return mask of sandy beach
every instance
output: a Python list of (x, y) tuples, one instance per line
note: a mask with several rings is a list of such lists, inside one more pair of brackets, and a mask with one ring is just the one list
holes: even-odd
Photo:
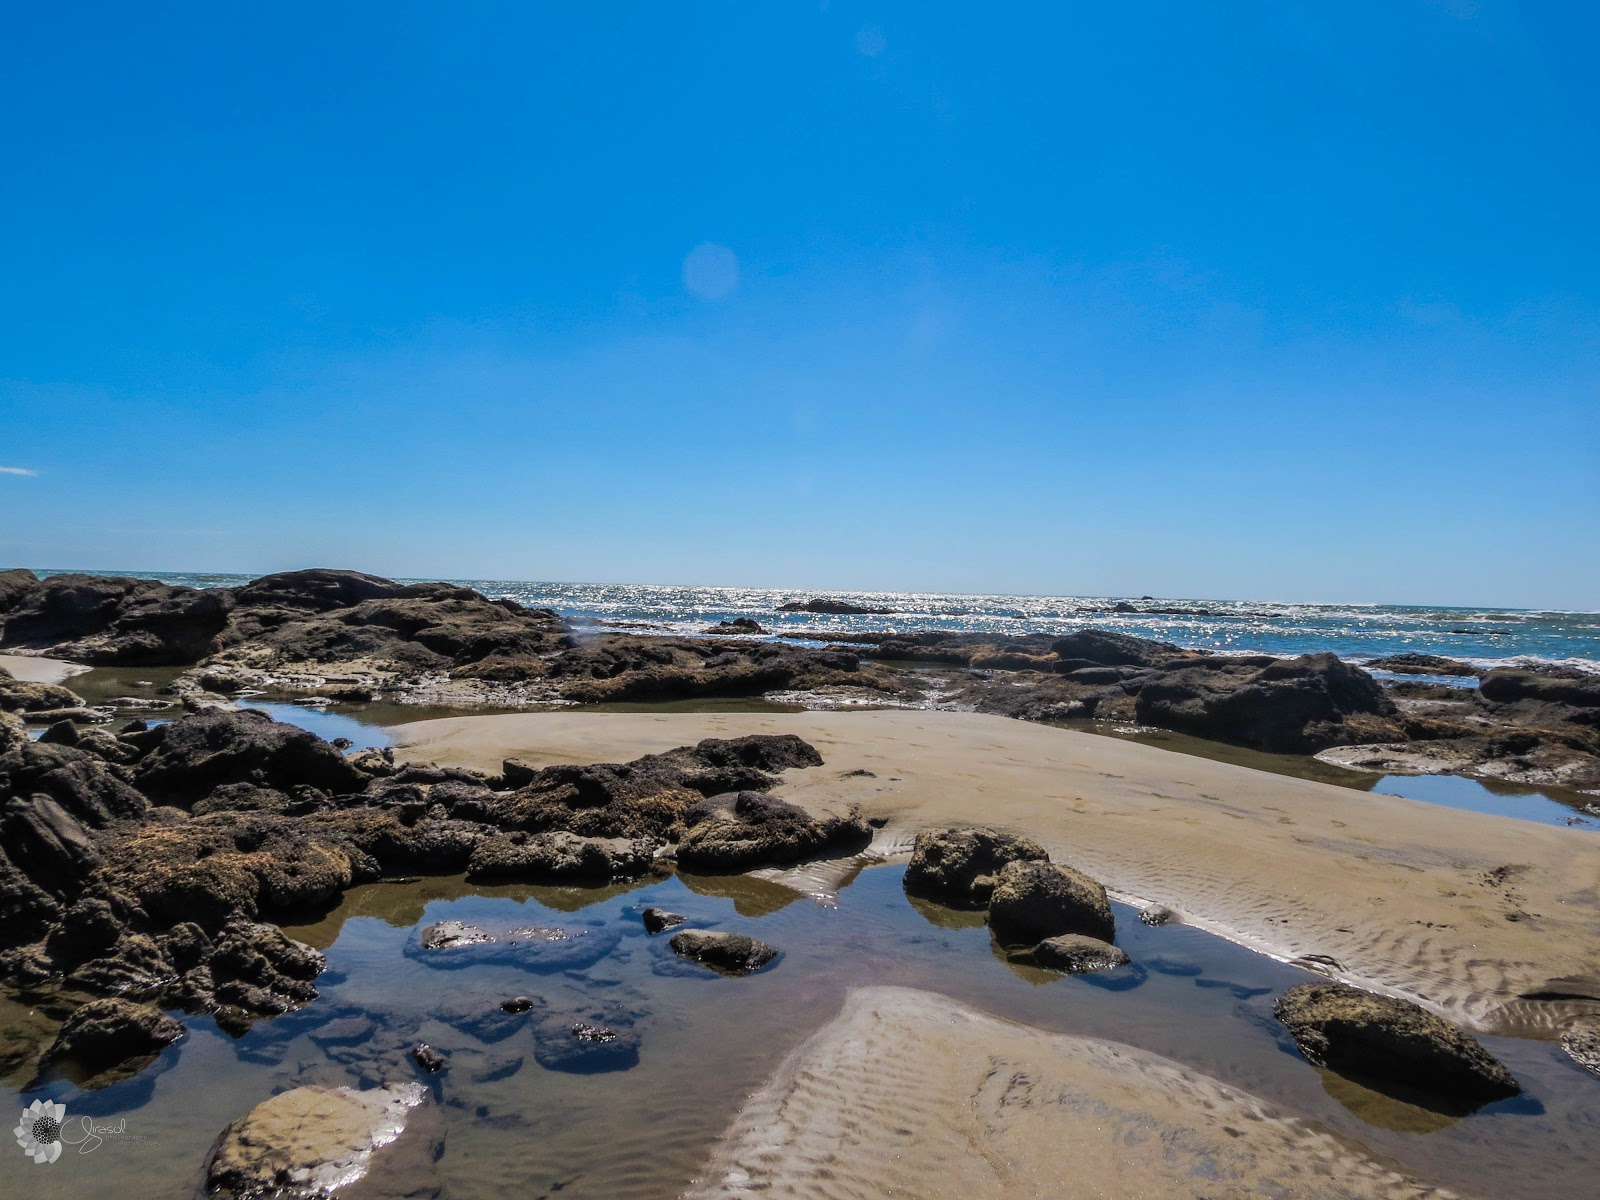
[(0, 666), (14, 678), (24, 682), (48, 684), (59, 684), (73, 676), (88, 671), (88, 667), (51, 658), (7, 653), (0, 653)]
[[(789, 774), (780, 794), (815, 810), (857, 803), (867, 816), (888, 822), (878, 846), (890, 853), (905, 850), (918, 828), (974, 823), (1026, 832), (1043, 842), (1054, 858), (1090, 873), (1123, 899), (1167, 905), (1192, 924), (1285, 960), (1308, 957), (1339, 980), (1412, 999), (1480, 1031), (1550, 1035), (1572, 1011), (1600, 1009), (1600, 837), (1285, 777), (1122, 741), (990, 716), (918, 710), (760, 714), (533, 713), (426, 721), (393, 728), (397, 752), (407, 758), (494, 771), (506, 756), (540, 764), (626, 760), (710, 737), (794, 732), (819, 748), (826, 765)], [(1523, 999), (1532, 992), (1566, 999)]]
[(766, 1085), (743, 1107), (688, 1197), (697, 1200), (761, 1195), (803, 1200), (874, 1196), (1021, 1198), (1045, 1195), (1102, 1200), (1279, 1195), (1313, 1200), (1444, 1199), (1453, 1194), (1419, 1182), (1305, 1120), (1281, 1113), (1257, 1098), (1175, 1063), (1115, 1042), (1056, 1034), (1002, 1020), (927, 991), (877, 986), (851, 992), (840, 1015), (792, 1053)]

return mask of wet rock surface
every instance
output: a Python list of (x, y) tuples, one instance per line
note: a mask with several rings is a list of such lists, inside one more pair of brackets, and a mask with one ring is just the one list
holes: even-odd
[(673, 952), (680, 957), (699, 963), (721, 974), (732, 976), (748, 975), (768, 965), (778, 957), (778, 951), (765, 943), (744, 934), (721, 932), (685, 930), (673, 935), (669, 943)]
[(1048, 854), (1037, 842), (1022, 836), (976, 828), (955, 828), (920, 832), (915, 839), (912, 858), (904, 878), (905, 891), (955, 907), (980, 908), (988, 904), (999, 872), (1013, 861), (1048, 861)]
[(1033, 945), (1062, 934), (1082, 934), (1108, 942), (1114, 938), (1114, 919), (1105, 890), (1098, 882), (1071, 868), (1047, 862), (1013, 861), (1000, 870), (989, 901), (987, 921), (996, 938), (1004, 945)]
[(1435, 1092), (1444, 1098), (1476, 1104), (1517, 1094), (1521, 1089), (1508, 1070), (1467, 1033), (1408, 1001), (1382, 996), (1337, 983), (1305, 983), (1290, 989), (1277, 1000), (1273, 1014), (1289, 1031), (1301, 1053), (1312, 1062), (1331, 1069)]
[(101, 1077), (128, 1062), (153, 1056), (183, 1036), (184, 1026), (154, 1006), (113, 997), (91, 1001), (75, 1010), (64, 1023), (45, 1057), (52, 1064), (73, 1066), (92, 1078)]
[(443, 1147), (444, 1125), (421, 1084), (408, 1083), (363, 1090), (309, 1086), (293, 1088), (263, 1102), (221, 1132), (207, 1159), (198, 1196), (212, 1200), (320, 1200), (332, 1194), (376, 1200), (420, 1200), (440, 1194), (435, 1165)]
[(641, 914), (641, 919), (647, 933), (654, 934), (685, 924), (686, 917), (657, 907), (646, 907)]
[(1127, 953), (1114, 945), (1096, 938), (1073, 934), (1064, 934), (1043, 940), (1033, 948), (1032, 957), (1037, 965), (1076, 974), (1109, 970), (1127, 964), (1131, 961)]

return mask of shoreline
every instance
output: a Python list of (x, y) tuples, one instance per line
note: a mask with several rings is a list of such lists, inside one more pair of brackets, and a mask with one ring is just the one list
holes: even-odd
[[(1166, 905), (1194, 926), (1286, 962), (1314, 957), (1315, 969), (1369, 990), (1403, 996), (1477, 1030), (1552, 1038), (1569, 1017), (1600, 1010), (1600, 842), (1550, 827), (1275, 775), (1123, 741), (993, 716), (910, 710), (765, 714), (637, 714), (554, 712), (449, 718), (390, 727), (398, 757), (494, 771), (507, 756), (538, 765), (621, 761), (714, 737), (793, 732), (818, 747), (826, 766), (788, 773), (778, 794), (815, 812), (859, 806), (866, 817), (887, 822), (874, 847), (889, 854), (904, 852), (918, 829), (962, 824), (991, 825), (1033, 835), (1059, 860), (1089, 872), (1120, 898)], [(1524, 1000), (1529, 992), (1560, 995), (1560, 1000)]]

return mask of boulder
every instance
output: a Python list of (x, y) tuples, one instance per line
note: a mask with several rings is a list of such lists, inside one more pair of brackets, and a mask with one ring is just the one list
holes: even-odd
[(765, 943), (744, 934), (685, 930), (673, 935), (669, 944), (675, 954), (708, 967), (723, 975), (740, 976), (751, 974), (772, 962), (779, 952)]
[(1114, 917), (1103, 885), (1071, 868), (1047, 862), (1024, 860), (1011, 862), (999, 871), (989, 902), (987, 921), (996, 938), (1004, 945), (1033, 945), (1057, 935), (1077, 933), (1109, 941), (1114, 938)]
[(396, 1083), (364, 1091), (316, 1086), (298, 1087), (269, 1098), (223, 1130), (207, 1156), (198, 1200), (323, 1200), (334, 1193), (378, 1200), (420, 1200), (440, 1194), (435, 1165), (442, 1149), (445, 1128), (422, 1083)]
[(997, 874), (1012, 861), (1048, 861), (1048, 855), (1042, 846), (1028, 838), (980, 828), (953, 828), (920, 832), (915, 839), (912, 859), (904, 878), (905, 891), (955, 907), (980, 908), (988, 904)]
[(871, 842), (871, 829), (854, 808), (844, 815), (813, 816), (804, 809), (762, 792), (746, 791), (731, 797), (715, 797), (694, 806), (685, 819), (689, 828), (677, 847), (678, 864), (691, 870), (740, 871), (761, 866), (786, 864), (821, 855), (853, 853)]
[(649, 870), (659, 843), (650, 839), (586, 838), (562, 831), (535, 835), (517, 833), (481, 840), (472, 851), (466, 870), (468, 880), (537, 883), (601, 883), (640, 876)]
[(184, 1026), (153, 1005), (136, 1003), (126, 999), (109, 997), (92, 1001), (76, 1009), (67, 1017), (45, 1058), (54, 1063), (73, 1063), (92, 1075), (118, 1066), (128, 1061), (154, 1055), (183, 1036)]
[(1096, 938), (1074, 934), (1065, 934), (1043, 940), (1034, 947), (1032, 954), (1037, 965), (1070, 973), (1087, 973), (1110, 969), (1128, 964), (1131, 960), (1125, 952), (1114, 945)]
[(1331, 745), (1386, 740), (1400, 733), (1396, 708), (1373, 677), (1327, 653), (1275, 661), (1261, 668), (1219, 661), (1164, 672), (1144, 683), (1137, 695), (1135, 715), (1138, 722), (1270, 752), (1313, 753)]
[(1508, 1070), (1467, 1033), (1409, 1001), (1374, 994), (1335, 982), (1315, 982), (1297, 985), (1283, 994), (1274, 1006), (1274, 1015), (1289, 1031), (1301, 1053), (1313, 1063), (1338, 1071), (1383, 1079), (1475, 1103), (1512, 1096), (1522, 1090)]

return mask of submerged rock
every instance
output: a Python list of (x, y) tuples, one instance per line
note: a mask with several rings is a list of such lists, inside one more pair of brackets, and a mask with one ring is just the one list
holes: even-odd
[(77, 1009), (67, 1018), (45, 1057), (51, 1063), (72, 1063), (93, 1076), (121, 1066), (129, 1061), (152, 1056), (183, 1036), (184, 1026), (154, 1006), (112, 997), (91, 1001)]
[(903, 880), (906, 892), (940, 901), (953, 907), (982, 907), (988, 903), (997, 875), (1008, 864), (1015, 861), (1048, 861), (1048, 856), (1043, 847), (1029, 838), (978, 828), (955, 828), (920, 832), (915, 839), (912, 859)]
[(652, 906), (644, 909), (641, 914), (642, 923), (648, 933), (655, 934), (682, 925), (687, 919), (682, 915)]
[(1493, 1058), (1471, 1035), (1409, 1001), (1368, 993), (1344, 984), (1315, 982), (1297, 985), (1283, 994), (1274, 1006), (1274, 1015), (1289, 1031), (1302, 1054), (1313, 1063), (1341, 1072), (1352, 1072), (1437, 1092), (1444, 1096), (1479, 1102), (1512, 1096), (1522, 1090), (1505, 1066)]
[(999, 872), (989, 903), (987, 923), (1002, 945), (1034, 945), (1046, 939), (1064, 934), (1084, 934), (1109, 942), (1114, 936), (1114, 919), (1105, 890), (1098, 882), (1071, 868), (1047, 862), (1014, 860)]
[(428, 1073), (436, 1073), (444, 1069), (448, 1064), (448, 1057), (444, 1054), (425, 1042), (419, 1042), (411, 1050), (411, 1057), (422, 1070)]
[(733, 976), (748, 975), (771, 963), (778, 955), (778, 951), (765, 943), (744, 934), (704, 931), (683, 931), (673, 935), (669, 944), (675, 954), (708, 967), (722, 974)]
[(1131, 961), (1127, 953), (1114, 945), (1096, 938), (1075, 934), (1065, 934), (1043, 940), (1032, 950), (1034, 961), (1041, 966), (1073, 973), (1086, 973), (1110, 969), (1127, 964)]
[(445, 1129), (422, 1084), (412, 1082), (359, 1091), (351, 1088), (299, 1087), (266, 1100), (223, 1130), (207, 1157), (198, 1200), (320, 1200), (357, 1184), (360, 1195), (378, 1200), (422, 1200), (439, 1195), (435, 1164), (442, 1150)]
[(577, 1074), (597, 1073), (630, 1069), (638, 1063), (641, 1038), (635, 1030), (620, 1022), (582, 1019), (558, 1015), (541, 1022), (535, 1032), (535, 1060), (546, 1069)]

